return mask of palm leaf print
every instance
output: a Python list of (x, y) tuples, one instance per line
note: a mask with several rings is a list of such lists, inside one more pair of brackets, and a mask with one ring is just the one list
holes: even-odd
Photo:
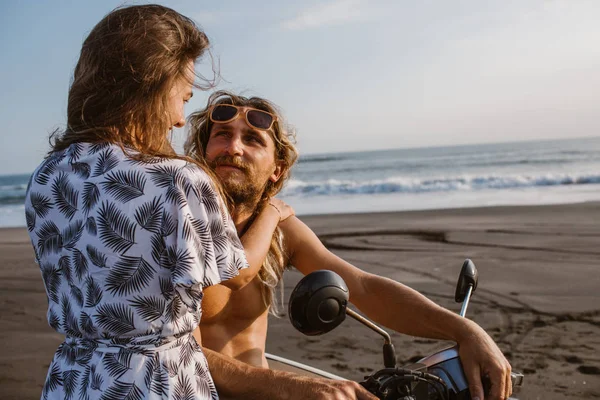
[(198, 351), (197, 346), (195, 339), (191, 336), (191, 341), (189, 338), (180, 349), (180, 356), (179, 358), (180, 364), (184, 366), (184, 368), (188, 366), (194, 359), (194, 354)]
[(46, 380), (44, 387), (44, 389), (50, 392), (56, 390), (59, 386), (63, 386), (63, 378), (58, 363), (53, 363)]
[(30, 209), (26, 209), (25, 214), (26, 220), (26, 224), (29, 232), (31, 232), (35, 229), (36, 219), (36, 215), (34, 210)]
[(156, 234), (151, 237), (150, 241), (152, 249), (151, 254), (154, 261), (158, 264), (162, 266), (161, 261), (164, 252), (166, 248), (165, 241), (161, 234)]
[(70, 338), (69, 338), (60, 345), (57, 351), (57, 355), (59, 358), (64, 359), (67, 365), (73, 365), (76, 363), (77, 353), (77, 347), (74, 341)]
[(167, 389), (169, 386), (169, 376), (167, 372), (161, 367), (160, 363), (157, 359), (155, 362), (156, 365), (152, 372), (150, 384), (150, 391), (162, 397), (160, 398), (166, 398), (168, 394)]
[(83, 149), (83, 144), (81, 143), (75, 143), (70, 145), (66, 151), (66, 155), (68, 156), (68, 160), (71, 164), (77, 161), (81, 155), (81, 153)]
[[(194, 304), (199, 304), (202, 299), (203, 295), (201, 287), (199, 284), (195, 284), (197, 285), (192, 285), (185, 288), (185, 291), (188, 297), (192, 299), (194, 302)], [(215, 284), (221, 283), (219, 282), (212, 282), (208, 285), (204, 284), (203, 286), (207, 287), (208, 286), (212, 286)], [(196, 307), (196, 305), (193, 306)]]
[(108, 148), (111, 144), (108, 142), (101, 142), (97, 143), (93, 143), (89, 148), (89, 154), (95, 154)]
[(97, 330), (94, 326), (93, 321), (90, 315), (82, 311), (80, 319), (80, 324), (81, 330), (84, 334), (84, 337), (93, 338), (97, 337)]
[[(184, 336), (183, 335), (183, 339), (187, 337), (189, 342), (190, 334), (196, 327), (194, 323), (191, 318), (189, 318), (187, 314), (183, 318), (183, 322), (181, 326), (181, 331)], [(196, 343), (195, 339), (192, 336), (193, 343)], [(193, 347), (196, 348), (197, 350), (197, 347)]]
[(74, 285), (70, 285), (71, 290), (71, 294), (73, 299), (75, 300), (79, 307), (82, 307), (84, 302), (83, 295), (80, 289), (76, 286)]
[(77, 370), (69, 370), (67, 371), (63, 371), (63, 377), (65, 396), (65, 400), (70, 400), (75, 392), (77, 385), (77, 381), (81, 372)]
[(174, 244), (173, 246), (169, 246), (165, 247), (162, 253), (160, 258), (159, 265), (164, 268), (168, 269), (172, 271), (175, 268), (177, 259), (176, 248)]
[(66, 294), (63, 294), (61, 301), (62, 315), (64, 323), (65, 331), (68, 336), (75, 337), (81, 337), (81, 332), (80, 334), (77, 318), (74, 316), (69, 298)]
[(163, 188), (167, 188), (176, 184), (176, 176), (179, 169), (174, 165), (159, 165), (148, 168), (148, 172), (149, 172), (151, 176), (151, 180), (159, 187)]
[(205, 259), (214, 259), (214, 249), (211, 236), (210, 235), (207, 222), (203, 219), (196, 219), (188, 214), (183, 221), (182, 233), (185, 240), (193, 243), (196, 250), (199, 254), (203, 255)]
[(94, 307), (102, 300), (103, 292), (99, 284), (98, 285), (90, 275), (86, 279), (85, 286), (86, 290), (86, 294), (85, 299), (86, 297), (85, 306), (88, 307)]
[(194, 266), (194, 258), (192, 257), (187, 249), (179, 249), (176, 254), (175, 264), (173, 270), (173, 278), (176, 279), (183, 277), (189, 274), (192, 270)]
[(170, 160), (166, 158), (159, 157), (153, 156), (155, 157), (145, 157), (142, 159), (127, 159), (126, 162), (132, 164), (132, 165), (141, 166), (153, 165), (165, 162)]
[(72, 169), (75, 174), (83, 179), (88, 179), (91, 173), (91, 169), (88, 163), (81, 162), (70, 163)]
[(58, 304), (59, 300), (58, 297), (60, 290), (60, 270), (56, 268), (52, 263), (43, 263), (41, 266), (42, 275), (49, 299), (53, 302)]
[(97, 348), (97, 344), (92, 341), (88, 341), (82, 343), (78, 345), (77, 352), (77, 356), (76, 360), (77, 364), (83, 367), (89, 364), (94, 352)]
[(92, 390), (101, 390), (101, 387), (103, 383), (103, 379), (100, 373), (96, 373), (96, 369), (95, 365), (91, 365), (91, 384), (90, 386)]
[(152, 356), (148, 357), (144, 366), (144, 382), (147, 388), (150, 388), (153, 378), (154, 370), (158, 368), (159, 364), (159, 357), (157, 353), (156, 353)]
[(91, 235), (96, 236), (97, 232), (97, 226), (94, 218), (92, 217), (88, 217), (88, 218), (86, 221), (86, 228), (87, 232)]
[(135, 329), (134, 322), (134, 314), (130, 308), (123, 304), (104, 304), (97, 307), (98, 314), (94, 316), (99, 326), (116, 335), (122, 335)]
[(131, 222), (124, 213), (119, 210), (113, 203), (103, 202), (99, 211), (98, 221), (100, 237), (104, 245), (116, 252), (126, 252), (129, 248), (135, 244), (135, 223)]
[(158, 187), (167, 188), (166, 197), (166, 201), (179, 207), (182, 208), (188, 203), (185, 194), (188, 189), (189, 185), (186, 175), (182, 173), (178, 167), (174, 165), (159, 165), (154, 167), (149, 168), (148, 171), (151, 175), (151, 179)]
[(89, 396), (87, 396), (87, 392), (89, 385), (91, 377), (91, 365), (87, 365), (83, 373), (79, 391), (79, 400), (83, 400), (87, 398), (89, 398)]
[(38, 217), (45, 218), (49, 211), (53, 206), (51, 199), (43, 195), (38, 193), (32, 192), (29, 196), (32, 207)]
[(165, 198), (170, 203), (176, 205), (179, 209), (184, 208), (187, 204), (187, 199), (184, 193), (179, 187), (175, 186), (170, 186), (167, 190)]
[(143, 394), (141, 390), (133, 383), (126, 383), (117, 381), (105, 391), (100, 399), (103, 400), (143, 400)]
[(165, 299), (169, 299), (171, 298), (174, 291), (174, 288), (171, 279), (167, 278), (159, 277), (159, 284), (161, 292), (161, 293)]
[(231, 250), (230, 249), (230, 244), (233, 242), (227, 236), (223, 235), (216, 236), (211, 234), (211, 236), (213, 240), (214, 249), (216, 250), (216, 253), (223, 254), (230, 254)]
[(195, 367), (196, 389), (198, 394), (208, 398), (210, 393), (213, 400), (219, 399), (214, 397), (214, 395), (217, 391), (215, 386), (209, 373), (208, 365), (204, 363), (196, 362)]
[(73, 249), (72, 256), (72, 264), (74, 267), (75, 273), (80, 281), (88, 270), (88, 264), (87, 260), (81, 251), (77, 249)]
[(87, 215), (95, 206), (98, 202), (100, 198), (100, 192), (97, 186), (90, 182), (85, 182), (83, 192), (82, 194), (83, 210)]
[(144, 320), (148, 322), (152, 322), (158, 319), (163, 315), (166, 305), (166, 301), (161, 298), (153, 296), (136, 296), (130, 303), (137, 311), (137, 312)]
[(41, 167), (37, 171), (35, 178), (34, 177), (35, 182), (41, 185), (47, 185), (51, 176), (55, 173), (57, 165), (66, 157), (66, 152), (62, 151), (57, 152), (51, 154), (43, 163)]
[(116, 171), (108, 173), (106, 180), (101, 183), (101, 184), (105, 191), (116, 199), (124, 203), (141, 196), (144, 194), (144, 188), (146, 181), (141, 171)]
[(164, 367), (170, 377), (174, 377), (178, 375), (178, 371), (179, 369), (178, 364), (173, 360), (171, 360), (164, 363), (163, 362), (163, 367)]
[(241, 257), (233, 256), (235, 257), (230, 257), (229, 263), (228, 264), (228, 268), (223, 275), (225, 280), (229, 279), (236, 276), (237, 275), (239, 270), (244, 268), (248, 266), (247, 265), (245, 259)]
[(177, 229), (177, 222), (173, 216), (165, 210), (163, 213), (162, 222), (162, 227), (161, 232), (162, 236), (167, 237), (174, 233)]
[(191, 188), (198, 199), (204, 206), (209, 213), (218, 214), (220, 213), (220, 205), (215, 190), (209, 181), (205, 179), (198, 179)]
[(108, 148), (101, 152), (95, 165), (93, 172), (92, 177), (96, 177), (102, 175), (106, 173), (117, 166), (119, 161), (118, 160), (110, 148)]
[(175, 385), (174, 391), (174, 395), (173, 400), (194, 400), (195, 392), (193, 387), (187, 375), (179, 375), (178, 379)]
[(62, 247), (67, 249), (72, 250), (79, 240), (83, 232), (84, 225), (82, 220), (77, 220), (70, 224), (63, 230), (61, 235), (62, 239)]
[(177, 320), (180, 314), (182, 307), (182, 302), (179, 296), (175, 296), (167, 305), (165, 312), (166, 321), (173, 323), (177, 326)]
[(106, 255), (103, 254), (97, 249), (93, 246), (89, 244), (86, 247), (86, 251), (91, 263), (100, 268), (106, 268), (108, 260)]
[(62, 246), (62, 240), (59, 229), (51, 220), (46, 220), (42, 225), (40, 229), (37, 233), (38, 239), (38, 252), (39, 256), (43, 256), (47, 254), (54, 253), (58, 253)]
[(199, 309), (198, 312), (196, 312), (192, 314), (192, 318), (194, 322), (194, 325), (199, 325), (201, 317), (202, 311), (203, 310)]
[(70, 257), (65, 255), (66, 256), (63, 256), (59, 259), (58, 264), (60, 272), (65, 278), (68, 284), (72, 285), (73, 281), (71, 271), (70, 261)]
[(136, 257), (122, 256), (118, 262), (114, 266), (111, 270), (106, 280), (105, 288), (114, 295), (128, 295), (133, 292), (142, 292), (153, 277), (156, 271), (152, 266), (141, 257)]
[(79, 192), (75, 190), (70, 182), (67, 173), (61, 172), (52, 184), (52, 193), (54, 198), (54, 202), (62, 214), (70, 220), (77, 211), (78, 198)]
[(136, 222), (144, 229), (151, 232), (156, 233), (160, 233), (162, 222), (162, 216), (163, 210), (161, 204), (162, 200), (160, 196), (155, 198), (151, 201), (143, 204), (136, 210), (135, 215)]
[(48, 319), (50, 328), (51, 326), (54, 330), (58, 331), (60, 328), (60, 317), (54, 313), (52, 309), (50, 309), (48, 313)]
[(114, 377), (118, 379), (123, 375), (130, 369), (131, 362), (132, 352), (121, 348), (117, 354), (107, 354), (104, 358), (103, 363), (104, 367), (111, 377)]

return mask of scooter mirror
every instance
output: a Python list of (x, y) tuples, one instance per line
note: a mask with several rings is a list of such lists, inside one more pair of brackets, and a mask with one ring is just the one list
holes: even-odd
[(335, 328), (344, 321), (346, 314), (346, 309), (349, 297), (349, 291), (343, 279), (334, 272), (327, 270), (319, 270), (311, 273), (302, 278), (296, 286), (291, 294), (288, 309), (290, 319), (294, 327), (305, 335), (313, 336), (327, 333)]
[(456, 287), (455, 296), (456, 303), (463, 302), (467, 294), (469, 286), (471, 284), (473, 293), (477, 287), (478, 277), (478, 273), (476, 268), (474, 264), (470, 259), (466, 259), (463, 264)]

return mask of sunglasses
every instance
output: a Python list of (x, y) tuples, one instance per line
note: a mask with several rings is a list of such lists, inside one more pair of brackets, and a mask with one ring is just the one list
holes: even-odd
[(209, 113), (210, 120), (214, 123), (227, 123), (233, 121), (242, 113), (248, 125), (254, 128), (262, 130), (269, 130), (278, 117), (266, 111), (253, 108), (238, 106), (226, 104), (213, 105)]

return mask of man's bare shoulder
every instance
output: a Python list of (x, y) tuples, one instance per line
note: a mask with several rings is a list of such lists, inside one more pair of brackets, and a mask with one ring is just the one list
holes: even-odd
[(283, 241), (286, 253), (290, 261), (298, 260), (298, 256), (306, 256), (307, 254), (311, 254), (315, 256), (319, 255), (323, 256), (323, 252), (328, 252), (316, 234), (305, 223), (295, 216), (293, 216), (278, 224), (283, 234)]
[(315, 233), (302, 221), (294, 215), (288, 218), (284, 221), (279, 224), (279, 228), (280, 228), (283, 234), (287, 247), (287, 241), (291, 245), (299, 241), (306, 240), (313, 238), (318, 239)]

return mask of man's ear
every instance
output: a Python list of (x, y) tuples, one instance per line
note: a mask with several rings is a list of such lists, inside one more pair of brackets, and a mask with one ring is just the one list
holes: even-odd
[(282, 165), (279, 163), (277, 163), (274, 171), (272, 174), (269, 178), (269, 180), (273, 182), (277, 182), (281, 177), (283, 170)]

